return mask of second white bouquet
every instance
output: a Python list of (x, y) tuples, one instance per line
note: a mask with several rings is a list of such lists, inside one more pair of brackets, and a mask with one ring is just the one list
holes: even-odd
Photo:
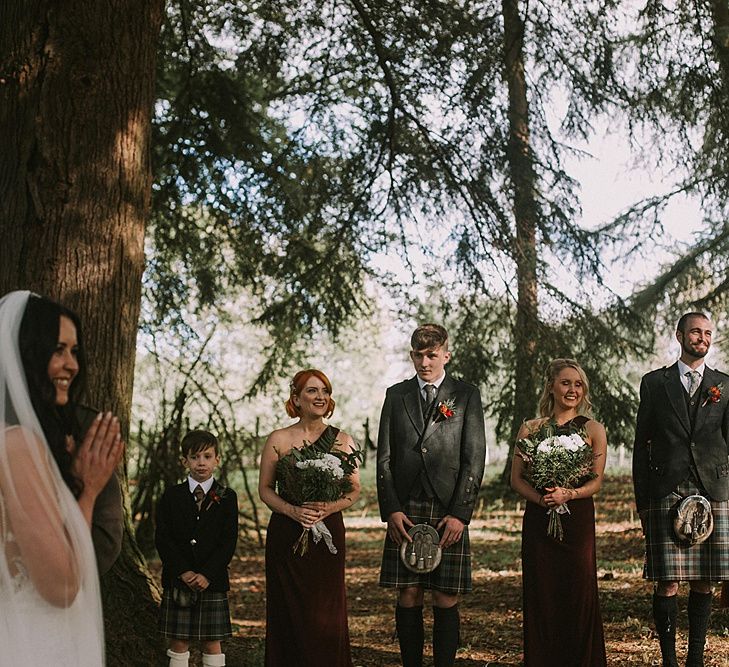
[[(534, 488), (543, 493), (548, 488), (556, 487), (571, 488), (595, 477), (593, 470), (594, 454), (592, 449), (585, 439), (586, 435), (583, 429), (575, 430), (571, 433), (555, 435), (556, 424), (549, 423), (544, 425), (535, 433), (518, 441), (516, 455), (521, 456), (525, 463), (527, 479)], [(559, 541), (563, 540), (564, 532), (560, 515), (570, 513), (566, 502), (558, 507), (549, 509), (548, 534)]]

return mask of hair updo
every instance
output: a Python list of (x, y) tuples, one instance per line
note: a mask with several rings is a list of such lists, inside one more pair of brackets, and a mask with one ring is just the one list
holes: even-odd
[(331, 382), (328, 378), (322, 371), (315, 369), (306, 369), (296, 373), (290, 384), (290, 395), (285, 404), (285, 408), (288, 415), (293, 418), (301, 416), (301, 411), (299, 406), (295, 405), (293, 399), (300, 394), (311, 377), (316, 377), (324, 384), (330, 395), (325, 418), (329, 418), (333, 414), (335, 406), (335, 401), (331, 398), (332, 388)]

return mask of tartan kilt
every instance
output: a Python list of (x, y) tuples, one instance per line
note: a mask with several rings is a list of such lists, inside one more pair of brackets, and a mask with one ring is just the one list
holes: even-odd
[[(381, 587), (400, 588), (417, 586), (450, 594), (468, 593), (472, 591), (470, 545), (468, 527), (465, 525), (461, 540), (443, 550), (440, 564), (434, 571), (427, 573), (415, 573), (406, 568), (400, 558), (400, 548), (386, 535), (383, 551), (379, 583)], [(414, 524), (425, 523), (435, 527), (442, 518), (447, 514), (447, 510), (435, 499), (409, 499), (403, 510), (406, 515)]]
[[(714, 501), (692, 481), (685, 481), (678, 485), (675, 491), (660, 499), (650, 499), (645, 518), (645, 528), (646, 550), (643, 578), (655, 581), (720, 581), (729, 580), (729, 501)], [(673, 523), (679, 505), (683, 498), (694, 494), (701, 494), (709, 500), (712, 510), (714, 525), (713, 531), (709, 538), (702, 543), (691, 546), (678, 540), (674, 534)]]
[(181, 639), (211, 641), (232, 637), (232, 631), (227, 593), (221, 592), (201, 591), (198, 602), (194, 606), (182, 608), (173, 601), (170, 589), (164, 589), (161, 603), (158, 629), (166, 637)]

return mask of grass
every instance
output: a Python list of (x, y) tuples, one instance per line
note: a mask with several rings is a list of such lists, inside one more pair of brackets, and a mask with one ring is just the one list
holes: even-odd
[[(514, 666), (521, 665), (521, 603), (520, 536), (523, 502), (514, 497), (496, 497), (491, 484), (485, 486), (471, 535), (475, 592), (462, 598), (462, 644), (456, 660), (457, 667)], [(609, 476), (600, 495), (596, 499), (596, 514), (599, 588), (610, 667), (633, 665), (660, 665), (659, 653), (650, 615), (651, 585), (642, 580), (643, 542), (639, 524), (632, 511), (632, 488), (628, 475)], [(393, 667), (399, 664), (398, 646), (393, 639), (394, 592), (377, 587), (384, 528), (379, 521), (374, 480), (374, 461), (362, 473), (363, 492), (360, 499), (347, 513), (347, 585), (350, 633), (355, 667)], [(263, 643), (265, 635), (265, 583), (263, 550), (250, 541), (242, 541), (231, 569), (231, 606), (236, 636), (225, 644), (229, 667), (260, 667), (263, 663)], [(716, 608), (712, 617), (706, 667), (729, 667), (729, 611)], [(678, 650), (680, 658), (686, 646), (686, 590), (682, 587), (679, 600)], [(426, 625), (432, 621), (426, 607)], [(491, 470), (492, 477), (501, 470)]]

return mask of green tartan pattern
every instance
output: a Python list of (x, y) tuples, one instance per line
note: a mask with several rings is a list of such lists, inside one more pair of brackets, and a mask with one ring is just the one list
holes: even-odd
[(176, 605), (172, 599), (171, 591), (165, 589), (162, 597), (158, 629), (166, 637), (194, 640), (217, 640), (232, 637), (232, 632), (227, 592), (217, 592), (205, 591), (201, 592), (198, 603), (191, 607), (183, 608)]
[[(650, 499), (645, 519), (646, 548), (643, 578), (655, 581), (720, 581), (729, 580), (729, 501), (713, 501), (692, 482), (683, 482), (669, 495), (659, 499)], [(676, 515), (678, 505), (687, 495), (701, 494), (710, 501), (714, 522), (714, 528), (710, 537), (703, 543), (690, 546), (677, 540), (673, 528), (673, 521)]]
[[(417, 586), (450, 594), (468, 593), (472, 591), (471, 562), (469, 534), (467, 525), (460, 540), (443, 551), (440, 565), (433, 572), (422, 574), (414, 573), (407, 569), (400, 560), (399, 547), (386, 536), (384, 544), (379, 585), (383, 587), (398, 588)], [(435, 499), (409, 499), (403, 511), (413, 523), (425, 523), (435, 527), (448, 511)]]

